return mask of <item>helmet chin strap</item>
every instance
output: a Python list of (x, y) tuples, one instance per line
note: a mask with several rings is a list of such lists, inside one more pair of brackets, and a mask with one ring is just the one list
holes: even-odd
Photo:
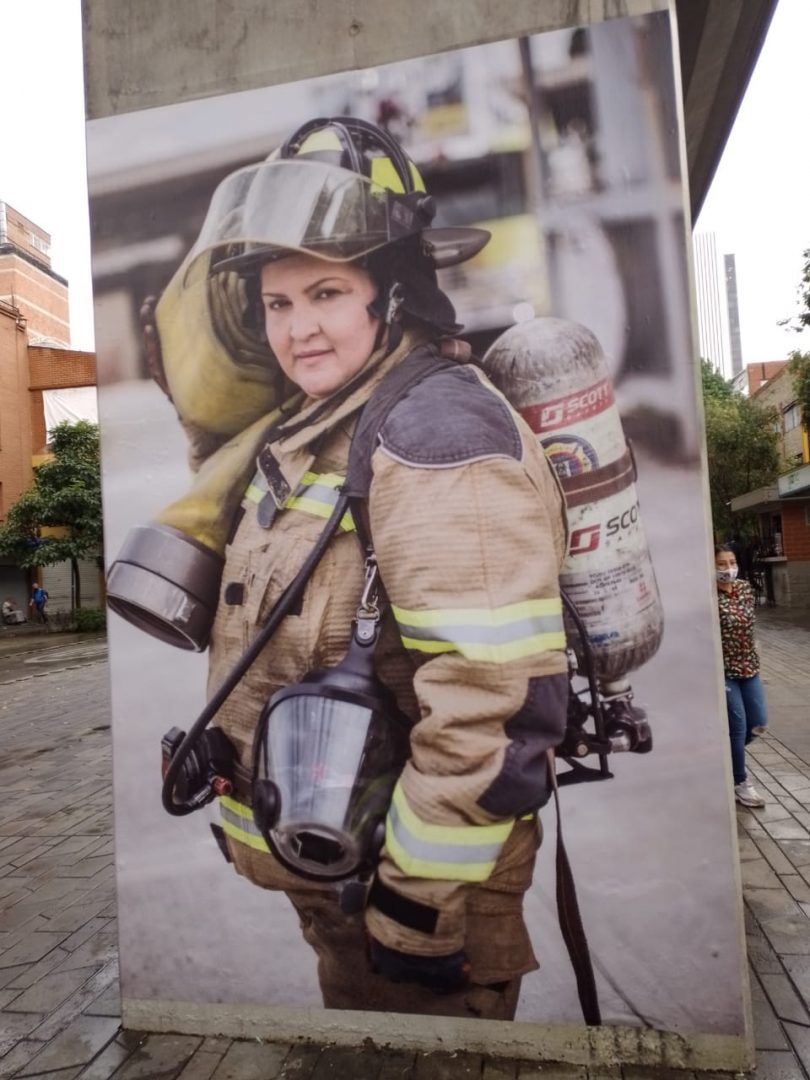
[(374, 352), (382, 346), (387, 334), (387, 342), (386, 355), (390, 355), (401, 343), (403, 333), (398, 316), (404, 300), (404, 290), (400, 282), (394, 281), (386, 289), (381, 291), (372, 303), (368, 305), (368, 311), (371, 316), (380, 320), (374, 344)]

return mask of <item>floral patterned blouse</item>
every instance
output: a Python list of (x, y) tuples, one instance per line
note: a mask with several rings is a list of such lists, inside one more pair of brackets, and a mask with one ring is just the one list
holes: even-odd
[(730, 678), (749, 678), (759, 673), (760, 663), (754, 639), (755, 597), (749, 582), (738, 580), (732, 583), (731, 591), (727, 592), (718, 589), (719, 614), (725, 675)]

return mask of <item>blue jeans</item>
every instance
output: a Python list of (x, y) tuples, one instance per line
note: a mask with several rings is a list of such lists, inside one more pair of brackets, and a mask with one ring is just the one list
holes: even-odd
[(752, 728), (767, 725), (767, 718), (764, 692), (759, 674), (746, 678), (731, 678), (726, 675), (725, 682), (734, 785), (744, 782), (747, 778), (745, 763), (745, 746), (753, 739)]

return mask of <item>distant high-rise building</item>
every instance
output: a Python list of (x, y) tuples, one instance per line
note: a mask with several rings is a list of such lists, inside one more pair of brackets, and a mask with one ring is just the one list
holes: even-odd
[(715, 233), (698, 233), (693, 236), (700, 355), (702, 359), (709, 360), (717, 372), (727, 379), (732, 374), (730, 359), (728, 317), (724, 280), (721, 274)]
[(735, 254), (725, 254), (724, 258), (729, 334), (731, 353), (731, 377), (737, 376), (742, 370), (742, 355), (736, 272)]

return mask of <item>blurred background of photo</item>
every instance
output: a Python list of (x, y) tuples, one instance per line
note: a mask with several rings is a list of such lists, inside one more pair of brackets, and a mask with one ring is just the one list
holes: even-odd
[(442, 285), (453, 299), (468, 339), (479, 356), (509, 325), (550, 313), (584, 323), (597, 335), (608, 357), (622, 413), (631, 435), (670, 461), (697, 454), (677, 116), (671, 68), (670, 28), (666, 13), (503, 42), (380, 67), (91, 122), (88, 127), (97, 349), (100, 380), (109, 383), (146, 377), (137, 312), (145, 295), (159, 294), (193, 243), (217, 183), (231, 171), (268, 156), (295, 127), (312, 116), (353, 115), (373, 121), (393, 134), (416, 162), (438, 206), (437, 225), (478, 225), (492, 232), (492, 240), (473, 261), (442, 272)]

